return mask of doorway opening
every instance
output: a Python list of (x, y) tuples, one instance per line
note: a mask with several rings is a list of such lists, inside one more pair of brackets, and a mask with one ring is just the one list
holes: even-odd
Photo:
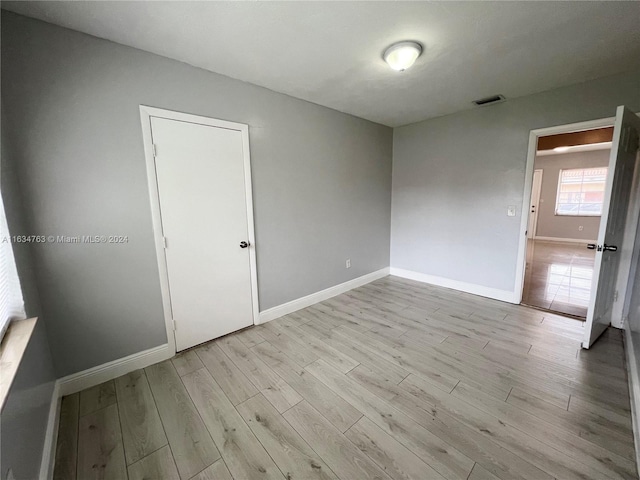
[[(581, 172), (559, 173), (554, 207), (556, 214), (574, 213), (578, 211), (592, 212), (600, 207), (601, 215), (598, 231), (597, 243), (584, 245), (595, 252), (589, 298), (584, 326), (583, 348), (588, 349), (611, 326), (622, 329), (629, 310), (629, 285), (633, 259), (637, 257), (635, 236), (640, 216), (640, 116), (623, 106), (617, 106), (615, 117), (574, 124), (534, 130), (530, 131), (530, 137), (523, 195), (525, 205), (534, 205), (531, 200), (535, 161), (538, 150), (538, 141), (541, 137), (594, 130), (613, 125), (613, 134), (603, 194), (602, 206), (597, 208), (597, 201), (588, 201), (590, 188), (585, 188), (584, 183), (595, 183), (596, 172), (583, 168)], [(527, 258), (528, 228), (531, 213), (527, 210), (521, 219), (521, 232), (516, 277), (516, 289), (517, 303), (522, 302)], [(564, 144), (558, 150), (567, 152), (569, 145)], [(534, 237), (539, 234), (539, 218)], [(561, 188), (565, 182), (568, 186)]]
[(572, 132), (552, 134), (538, 137), (537, 142), (527, 229), (526, 261), (522, 299), (523, 304), (585, 320), (591, 296), (592, 281), (596, 251), (588, 246), (596, 244), (600, 226), (613, 133), (613, 125)]

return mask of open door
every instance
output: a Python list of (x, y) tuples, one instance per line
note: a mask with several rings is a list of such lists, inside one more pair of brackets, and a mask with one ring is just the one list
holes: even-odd
[(634, 176), (640, 136), (640, 118), (623, 106), (617, 108), (609, 166), (604, 195), (603, 208), (597, 244), (592, 244), (588, 247), (596, 249), (596, 253), (592, 284), (592, 293), (585, 326), (585, 336), (582, 344), (583, 348), (589, 348), (611, 323), (613, 306), (617, 295), (616, 287), (620, 265), (620, 256), (618, 252), (622, 247)]

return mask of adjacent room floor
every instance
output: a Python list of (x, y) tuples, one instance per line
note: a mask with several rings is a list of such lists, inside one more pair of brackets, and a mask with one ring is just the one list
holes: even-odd
[(590, 351), (579, 350), (584, 323), (544, 312), (393, 277), (387, 277), (280, 319), (212, 341), (168, 360), (63, 399), (54, 477), (65, 480), (94, 478), (165, 479), (401, 479), (604, 479), (637, 478), (621, 331), (609, 329)]
[(529, 305), (582, 318), (586, 317), (591, 291), (591, 285), (595, 256), (595, 251), (587, 249), (586, 244), (566, 243), (532, 240), (528, 240), (527, 245), (527, 260), (522, 303)]

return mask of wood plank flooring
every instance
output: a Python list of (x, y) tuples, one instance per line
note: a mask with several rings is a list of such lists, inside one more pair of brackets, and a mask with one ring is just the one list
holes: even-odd
[(627, 381), (621, 332), (610, 328), (588, 352), (580, 348), (584, 322), (395, 277), (387, 277), (292, 314), (216, 340), (184, 352), (171, 359), (63, 399), (54, 472), (55, 479), (179, 479), (184, 480), (323, 479), (327, 480), (452, 479), (474, 480), (505, 479), (633, 479), (637, 477)]

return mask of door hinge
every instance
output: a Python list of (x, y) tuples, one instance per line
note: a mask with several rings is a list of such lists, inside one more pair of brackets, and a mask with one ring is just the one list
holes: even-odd
[(616, 290), (613, 297), (613, 301), (616, 302), (618, 300), (619, 294), (618, 290)]
[(163, 245), (164, 249), (167, 249), (167, 237), (165, 236), (163, 236)]
[(173, 320), (173, 331), (176, 331), (177, 329), (177, 325), (175, 320)]
[(152, 144), (152, 153), (154, 158), (158, 157), (157, 156), (157, 146), (154, 142), (154, 144)]

